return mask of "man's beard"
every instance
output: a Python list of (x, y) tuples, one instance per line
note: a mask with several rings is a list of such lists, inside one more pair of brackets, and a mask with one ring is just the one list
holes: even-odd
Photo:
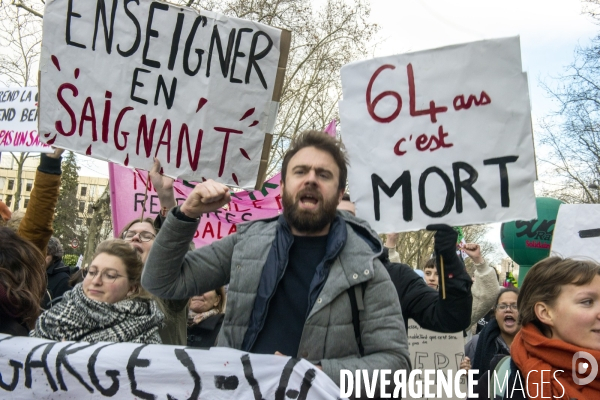
[[(283, 210), (284, 216), (289, 224), (298, 231), (304, 233), (313, 233), (322, 231), (326, 226), (334, 220), (338, 203), (337, 198), (326, 199), (316, 190), (306, 189), (299, 191), (294, 202), (293, 195), (289, 195), (285, 187), (282, 194)], [(309, 194), (317, 199), (319, 205), (317, 209), (313, 211), (300, 209), (299, 205), (301, 197)]]

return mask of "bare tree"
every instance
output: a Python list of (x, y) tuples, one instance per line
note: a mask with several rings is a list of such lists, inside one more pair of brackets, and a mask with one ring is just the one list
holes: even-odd
[(367, 45), (377, 30), (377, 26), (368, 22), (370, 8), (364, 0), (326, 0), (319, 9), (315, 10), (310, 0), (233, 0), (218, 2), (213, 0), (187, 1), (180, 0), (180, 4), (218, 11), (231, 16), (252, 20), (292, 31), (292, 38), (285, 80), (272, 144), (269, 174), (279, 169), (281, 159), (291, 140), (300, 132), (307, 129), (322, 129), (333, 119), (338, 117), (337, 104), (341, 96), (341, 84), (339, 72), (342, 66), (367, 54)]
[[(37, 69), (41, 48), (41, 25), (40, 20), (28, 11), (24, 11), (19, 7), (0, 7), (0, 45), (4, 50), (0, 54), (0, 83), (4, 86), (14, 86), (23, 87), (37, 85)], [(22, 189), (22, 177), (23, 167), (30, 154), (29, 152), (16, 154), (10, 153), (17, 166), (16, 188), (14, 195), (14, 211), (18, 210)]]
[[(543, 131), (540, 143), (547, 145), (551, 151), (550, 156), (542, 160), (550, 167), (548, 184), (543, 194), (551, 195), (569, 203), (600, 203), (598, 187), (600, 183), (600, 35), (593, 38), (590, 45), (576, 48), (574, 61), (567, 67), (564, 74), (552, 82), (543, 84), (546, 89), (559, 104), (559, 109), (542, 122)], [(584, 2), (586, 12), (600, 23), (600, 0), (588, 0)]]

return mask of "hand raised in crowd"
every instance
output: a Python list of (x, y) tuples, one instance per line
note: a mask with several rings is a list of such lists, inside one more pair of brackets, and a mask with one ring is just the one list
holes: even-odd
[(435, 240), (434, 247), (436, 254), (440, 254), (447, 258), (453, 255), (456, 255), (456, 246), (458, 237), (458, 233), (454, 229), (448, 225), (444, 224), (431, 224), (426, 227), (427, 230), (433, 231), (435, 230), (434, 238)]
[(179, 210), (189, 218), (198, 218), (204, 213), (212, 212), (229, 203), (231, 199), (229, 188), (225, 185), (211, 179), (198, 184), (190, 194)]
[(399, 235), (398, 233), (389, 233), (387, 234), (386, 235), (386, 239), (385, 246), (389, 248), (394, 248), (396, 247)]
[(170, 209), (176, 205), (176, 202), (173, 189), (174, 179), (167, 176), (165, 176), (160, 173), (161, 167), (160, 161), (156, 158), (154, 158), (154, 164), (149, 172), (149, 176), (153, 186), (159, 198), (160, 205), (165, 208)]
[(484, 259), (481, 255), (481, 250), (479, 245), (475, 243), (466, 243), (462, 248), (463, 251), (472, 259), (474, 263), (479, 264), (483, 263)]
[(60, 158), (65, 149), (59, 148), (52, 146), (53, 151), (54, 149), (53, 153), (46, 153), (47, 157), (53, 158), (57, 159)]

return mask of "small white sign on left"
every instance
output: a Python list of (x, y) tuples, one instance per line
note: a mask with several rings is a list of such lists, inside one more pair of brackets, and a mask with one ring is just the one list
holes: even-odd
[(0, 152), (7, 152), (11, 151), (18, 152), (52, 152), (51, 147), (44, 143), (40, 142), (38, 135), (38, 87), (0, 88)]

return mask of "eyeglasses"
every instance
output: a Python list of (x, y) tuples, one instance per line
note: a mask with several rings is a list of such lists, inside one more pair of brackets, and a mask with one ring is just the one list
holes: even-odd
[(514, 311), (518, 310), (517, 309), (517, 305), (516, 303), (508, 304), (502, 304), (504, 303), (496, 305), (496, 309), (497, 309), (501, 311), (504, 311), (508, 309), (509, 308)]
[(131, 241), (137, 234), (138, 236), (140, 241), (143, 242), (147, 242), (153, 240), (156, 236), (156, 235), (148, 231), (144, 231), (138, 232), (127, 230), (129, 231), (125, 231), (122, 235), (122, 239), (127, 241)]
[(109, 283), (114, 283), (118, 277), (125, 277), (119, 274), (115, 271), (110, 269), (106, 269), (101, 272), (97, 271), (96, 269), (91, 270), (85, 269), (83, 271), (84, 280), (88, 277), (93, 280), (100, 272), (101, 280), (104, 282)]

